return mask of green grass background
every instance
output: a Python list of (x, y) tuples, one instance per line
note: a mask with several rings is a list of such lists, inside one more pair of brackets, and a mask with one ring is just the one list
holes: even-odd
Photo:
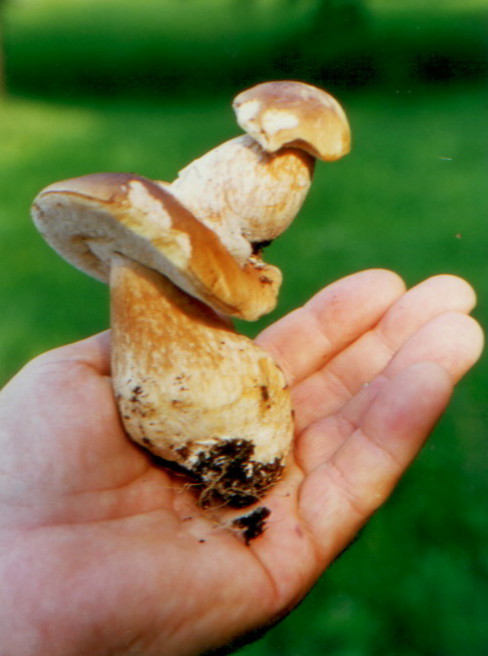
[[(145, 32), (151, 13), (151, 1), (140, 2), (137, 22), (133, 4), (105, 0), (95, 3), (13, 0), (7, 7), (5, 39), (11, 94), (0, 105), (0, 382), (4, 382), (27, 360), (41, 351), (108, 327), (107, 288), (72, 269), (46, 246), (29, 221), (29, 205), (40, 188), (56, 180), (98, 171), (129, 171), (169, 181), (189, 161), (238, 132), (229, 104), (234, 91), (254, 74), (249, 68), (266, 39), (268, 52), (310, 24), (311, 3), (289, 2), (290, 12), (275, 22), (277, 1), (250, 18), (217, 40), (233, 14), (221, 14), (222, 25), (210, 21), (206, 33), (197, 12), (187, 23), (175, 17), (159, 50), (157, 25)], [(475, 316), (486, 326), (488, 315), (487, 245), (488, 99), (485, 77), (480, 77), (487, 2), (431, 1), (428, 12), (420, 1), (365, 2), (369, 28), (360, 44), (343, 43), (353, 65), (359, 47), (370, 62), (392, 53), (387, 69), (375, 67), (369, 83), (348, 85), (352, 68), (340, 77), (334, 64), (327, 80), (327, 58), (313, 73), (337, 94), (350, 116), (354, 140), (352, 153), (339, 163), (318, 165), (310, 197), (290, 230), (267, 251), (268, 259), (283, 268), (284, 284), (277, 312), (254, 325), (240, 325), (250, 336), (337, 277), (370, 267), (394, 268), (411, 286), (431, 275), (447, 272), (467, 277), (480, 297)], [(483, 656), (488, 653), (488, 535), (487, 362), (485, 357), (457, 389), (452, 405), (424, 451), (384, 508), (376, 515), (351, 548), (329, 570), (298, 609), (260, 641), (241, 651), (249, 656), (319, 656)], [(126, 87), (108, 81), (130, 59), (173, 58), (184, 78), (173, 94), (170, 77), (156, 76), (133, 94), (129, 78), (120, 75)], [(451, 46), (458, 73), (440, 83), (429, 80), (423, 62), (436, 62)], [(223, 78), (208, 80), (209, 93), (192, 85), (193, 66), (205, 51)], [(91, 32), (86, 7), (107, 17)], [(469, 55), (478, 62), (475, 77), (471, 66), (463, 76), (461, 64)], [(230, 3), (219, 0), (220, 12), (230, 12)], [(327, 55), (336, 63), (336, 41)], [(78, 86), (64, 85), (72, 73)], [(294, 73), (293, 65), (284, 61), (283, 70)], [(256, 79), (270, 71), (257, 67)], [(261, 29), (251, 39), (253, 24)], [(134, 36), (124, 46), (128, 30)], [(399, 55), (398, 44), (409, 45)]]

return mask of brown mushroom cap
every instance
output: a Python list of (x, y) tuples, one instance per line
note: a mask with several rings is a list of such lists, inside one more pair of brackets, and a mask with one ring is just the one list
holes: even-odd
[(263, 149), (273, 153), (285, 145), (299, 148), (322, 160), (332, 161), (338, 159), (350, 151), (350, 130), (348, 120), (340, 104), (328, 93), (314, 86), (294, 81), (278, 81), (259, 84), (238, 94), (235, 99), (233, 105), (239, 125), (260, 144)]
[(219, 312), (252, 321), (274, 308), (281, 281), (281, 271), (253, 256), (242, 266), (238, 264), (213, 231), (200, 222), (162, 185), (140, 176), (120, 173), (100, 173), (59, 182), (43, 189), (34, 201), (32, 212), (35, 224), (48, 243), (65, 259), (79, 269), (101, 281), (108, 282), (111, 262), (114, 255), (122, 255), (166, 276), (177, 286)]

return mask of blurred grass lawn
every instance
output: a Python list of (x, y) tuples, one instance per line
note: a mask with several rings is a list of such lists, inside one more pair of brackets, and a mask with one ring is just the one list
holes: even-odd
[(6, 0), (3, 24), (7, 74), (11, 88), (36, 90), (40, 94), (88, 93), (108, 96), (134, 94), (172, 94), (190, 91), (204, 93), (227, 86), (235, 89), (274, 76), (331, 82), (348, 89), (378, 82), (418, 79), (478, 79), (488, 71), (486, 23), (488, 19), (488, 0), (295, 0), (68, 0)]
[[(353, 154), (336, 164), (318, 164), (314, 186), (304, 209), (290, 230), (267, 251), (268, 259), (282, 267), (285, 280), (278, 311), (257, 326), (243, 326), (251, 335), (264, 324), (306, 300), (314, 292), (335, 278), (369, 267), (393, 267), (412, 285), (429, 275), (446, 272), (463, 275), (475, 285), (481, 300), (477, 315), (486, 325), (487, 302), (486, 248), (488, 237), (486, 182), (487, 96), (481, 85), (435, 88), (406, 88), (341, 95), (354, 131)], [(488, 492), (486, 435), (488, 423), (485, 396), (488, 372), (486, 360), (459, 387), (453, 404), (431, 442), (390, 501), (377, 515), (354, 546), (331, 568), (300, 608), (261, 641), (244, 649), (243, 654), (293, 656), (328, 653), (337, 656), (482, 656), (488, 651), (488, 550), (488, 523), (485, 511)], [(2, 272), (0, 279), (0, 376), (3, 382), (27, 359), (41, 351), (107, 328), (107, 289), (69, 267), (44, 244), (29, 221), (29, 204), (39, 189), (55, 180), (103, 170), (131, 171), (168, 181), (190, 160), (237, 133), (227, 95), (210, 99), (131, 101), (88, 100), (74, 105), (15, 96), (0, 105), (0, 228)]]

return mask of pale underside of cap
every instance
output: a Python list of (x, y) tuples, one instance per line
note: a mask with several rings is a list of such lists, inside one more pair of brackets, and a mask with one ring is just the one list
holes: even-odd
[(42, 191), (34, 202), (32, 212), (34, 221), (47, 242), (63, 257), (74, 266), (103, 282), (108, 282), (111, 262), (114, 255), (123, 255), (166, 276), (181, 289), (201, 300), (217, 311), (252, 321), (275, 307), (281, 279), (280, 270), (253, 256), (241, 266), (227, 250), (214, 232), (199, 221), (161, 185), (142, 177), (126, 174), (95, 174), (54, 184)]

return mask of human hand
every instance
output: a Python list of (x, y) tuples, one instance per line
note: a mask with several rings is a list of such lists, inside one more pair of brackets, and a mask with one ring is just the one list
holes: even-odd
[(109, 333), (49, 352), (29, 363), (0, 394), (0, 580), (2, 656), (115, 656), (132, 653), (147, 656), (198, 654), (227, 644), (286, 615), (387, 497), (422, 445), (447, 404), (454, 384), (474, 364), (482, 349), (482, 333), (475, 321), (466, 315), (474, 305), (474, 293), (464, 281), (450, 276), (437, 276), (406, 292), (400, 278), (389, 272), (378, 270), (358, 273), (329, 286), (306, 304), (263, 332), (257, 342), (274, 355), (290, 383), (296, 415), (296, 449), (284, 478), (262, 501), (271, 511), (265, 532), (247, 546), (229, 524), (236, 511), (199, 509), (186, 481), (164, 470), (125, 436), (120, 424), (109, 379)]

